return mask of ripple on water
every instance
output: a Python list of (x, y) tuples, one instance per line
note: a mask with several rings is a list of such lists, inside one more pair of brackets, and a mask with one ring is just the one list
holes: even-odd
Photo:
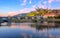
[(7, 37), (12, 38), (60, 38), (60, 28), (54, 28), (44, 29), (46, 28), (42, 29), (38, 29), (40, 30), (36, 29), (36, 27), (31, 27), (30, 24), (11, 24), (11, 26), (1, 26), (0, 29), (0, 38), (9, 38)]

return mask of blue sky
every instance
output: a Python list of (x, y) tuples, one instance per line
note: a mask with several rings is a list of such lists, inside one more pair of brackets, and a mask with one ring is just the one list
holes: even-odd
[[(47, 8), (47, 7), (51, 9), (58, 9), (58, 8), (60, 9), (60, 0), (0, 0), (0, 14), (7, 14), (8, 13), (10, 14), (12, 12), (12, 13), (15, 12), (16, 13), (16, 11), (19, 12), (23, 13), (23, 12), (27, 12), (27, 10), (30, 11), (34, 10), (34, 8), (36, 8), (36, 7), (40, 7), (40, 8)], [(10, 12), (10, 13), (9, 12)]]

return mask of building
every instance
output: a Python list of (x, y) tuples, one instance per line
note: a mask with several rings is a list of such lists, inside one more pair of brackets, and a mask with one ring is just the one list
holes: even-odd
[(52, 17), (56, 16), (56, 14), (54, 13), (48, 13), (44, 15), (43, 18)]

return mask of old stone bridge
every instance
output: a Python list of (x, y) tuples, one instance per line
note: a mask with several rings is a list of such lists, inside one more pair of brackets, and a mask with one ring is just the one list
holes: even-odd
[(8, 17), (0, 17), (0, 24), (6, 22), (11, 22), (11, 19)]

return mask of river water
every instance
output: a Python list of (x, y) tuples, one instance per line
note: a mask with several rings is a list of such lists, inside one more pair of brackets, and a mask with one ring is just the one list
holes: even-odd
[(0, 38), (60, 38), (60, 28), (59, 27), (57, 28), (40, 28), (38, 24), (37, 26), (35, 23), (13, 23), (9, 24), (0, 26)]

